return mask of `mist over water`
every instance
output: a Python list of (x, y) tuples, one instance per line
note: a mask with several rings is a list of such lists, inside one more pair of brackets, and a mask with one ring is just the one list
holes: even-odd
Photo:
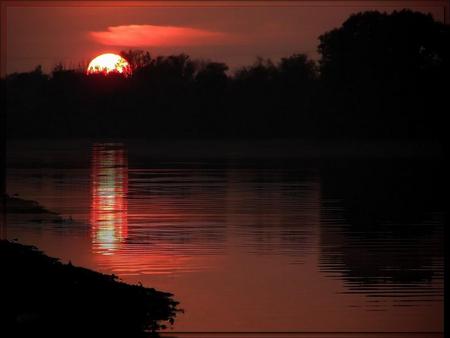
[(59, 142), (10, 143), (8, 148), (7, 187), (8, 194), (34, 200), (72, 221), (61, 223), (46, 222), (34, 223), (30, 215), (11, 216), (8, 220), (8, 237), (37, 246), (48, 254), (79, 265), (118, 275), (125, 281), (136, 282), (174, 293), (186, 312), (177, 319), (173, 331), (315, 331), (319, 332), (350, 331), (443, 331), (443, 232), (444, 228), (443, 173), (438, 160), (405, 158), (325, 158), (263, 152), (253, 157), (240, 157), (232, 152), (223, 155), (187, 152), (176, 155), (145, 142), (106, 142), (71, 141)]

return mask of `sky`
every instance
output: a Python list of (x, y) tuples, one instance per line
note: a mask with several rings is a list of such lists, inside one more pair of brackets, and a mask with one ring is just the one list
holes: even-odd
[(318, 37), (325, 32), (339, 26), (353, 13), (368, 10), (390, 11), (408, 8), (432, 14), (437, 20), (444, 21), (448, 14), (448, 3), (442, 0), (414, 1), (337, 1), (297, 1), (285, 2), (281, 1), (251, 2), (238, 1), (230, 2), (210, 1), (130, 2), (60, 2), (56, 1), (38, 2), (2, 1), (2, 74), (32, 70), (38, 65), (42, 65), (45, 72), (49, 72), (59, 61), (69, 68), (87, 65), (89, 61), (99, 54), (109, 52), (118, 53), (122, 50), (135, 49), (148, 50), (152, 56), (186, 53), (193, 58), (225, 62), (233, 69), (250, 64), (258, 57), (269, 58), (275, 61), (295, 53), (304, 53), (317, 60)]

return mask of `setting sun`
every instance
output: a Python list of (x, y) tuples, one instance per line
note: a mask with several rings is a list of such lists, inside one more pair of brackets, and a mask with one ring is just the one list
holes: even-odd
[(119, 74), (129, 75), (131, 71), (129, 63), (124, 58), (119, 55), (111, 53), (108, 53), (97, 56), (89, 63), (87, 70), (88, 74), (100, 73), (107, 74), (112, 72), (121, 73)]

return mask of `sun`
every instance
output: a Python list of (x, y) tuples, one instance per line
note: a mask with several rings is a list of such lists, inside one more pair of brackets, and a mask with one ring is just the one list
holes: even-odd
[(98, 56), (93, 59), (89, 64), (87, 70), (87, 74), (96, 74), (100, 73), (105, 75), (111, 73), (119, 73), (127, 76), (131, 74), (131, 69), (128, 61), (119, 55), (111, 53), (106, 53)]

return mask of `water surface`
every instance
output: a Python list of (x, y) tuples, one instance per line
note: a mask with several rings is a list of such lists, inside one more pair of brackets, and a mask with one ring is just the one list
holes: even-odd
[[(8, 146), (7, 193), (34, 200), (72, 220), (63, 223), (45, 222), (30, 222), (32, 215), (16, 215), (8, 217), (8, 238), (17, 238), (23, 243), (36, 245), (50, 255), (107, 273), (114, 273), (125, 281), (136, 282), (174, 293), (186, 312), (177, 319), (172, 331), (232, 331), (296, 331), (318, 332), (443, 331), (443, 174), (440, 161), (432, 158), (332, 157), (270, 151), (254, 151), (255, 156), (242, 156), (234, 152), (214, 151), (210, 145), (195, 144), (202, 152), (189, 147), (189, 151), (175, 152), (163, 145), (150, 142), (92, 142), (80, 140), (63, 142), (35, 141), (10, 142)], [(324, 333), (313, 337), (329, 337)]]

